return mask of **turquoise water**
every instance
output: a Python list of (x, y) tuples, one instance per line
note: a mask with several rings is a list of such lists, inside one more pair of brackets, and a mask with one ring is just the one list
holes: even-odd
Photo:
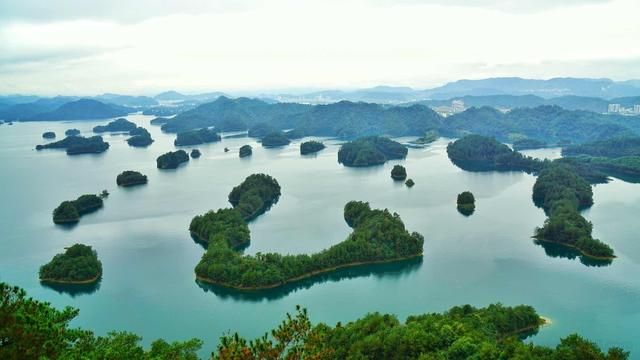
[[(345, 168), (337, 163), (338, 142), (326, 141), (329, 147), (315, 156), (299, 156), (299, 141), (280, 149), (264, 149), (251, 138), (224, 139), (221, 143), (198, 146), (204, 155), (173, 171), (156, 170), (155, 157), (173, 148), (174, 135), (162, 134), (157, 127), (149, 125), (149, 116), (133, 115), (128, 118), (149, 129), (156, 142), (145, 150), (127, 146), (124, 135), (106, 135), (112, 147), (104, 154), (69, 157), (61, 150), (34, 151), (35, 144), (43, 143), (42, 132), (52, 130), (62, 137), (65, 129), (75, 127), (88, 134), (93, 126), (107, 122), (21, 123), (0, 126), (0, 229), (0, 280), (23, 287), (32, 296), (60, 307), (68, 305), (81, 309), (75, 324), (103, 334), (111, 330), (128, 330), (142, 335), (146, 345), (159, 336), (170, 341), (195, 337), (204, 339), (203, 357), (216, 347), (218, 337), (229, 329), (254, 338), (279, 323), (298, 304), (308, 308), (312, 321), (344, 322), (374, 311), (394, 313), (402, 319), (411, 314), (445, 310), (454, 305), (469, 303), (480, 307), (495, 302), (532, 305), (554, 322), (530, 339), (535, 343), (553, 345), (569, 333), (578, 332), (605, 346), (623, 346), (640, 359), (640, 246), (639, 238), (640, 186), (616, 180), (594, 188), (595, 205), (584, 213), (594, 224), (594, 235), (612, 246), (619, 257), (609, 267), (584, 266), (578, 258), (552, 257), (530, 239), (535, 227), (543, 223), (545, 214), (530, 201), (534, 177), (523, 173), (473, 173), (460, 170), (447, 159), (444, 138), (423, 149), (410, 149), (407, 159), (365, 169)], [(198, 286), (192, 272), (204, 249), (190, 238), (187, 228), (192, 217), (208, 210), (227, 206), (227, 193), (250, 173), (267, 172), (280, 182), (283, 195), (272, 209), (250, 224), (253, 239), (247, 253), (274, 251), (290, 253), (315, 252), (343, 240), (350, 231), (342, 217), (342, 208), (349, 200), (366, 200), (375, 208), (385, 207), (400, 214), (408, 229), (425, 235), (425, 252), (421, 261), (343, 271), (282, 289), (248, 295), (218, 288)], [(41, 286), (37, 278), (38, 267), (76, 241), (95, 247), (105, 270), (99, 288), (72, 294)], [(97, 193), (105, 188), (111, 193), (103, 209), (83, 217), (77, 227), (67, 228), (54, 225), (50, 213), (60, 202), (87, 193)], [(124, 189), (115, 186), (115, 176), (123, 170), (139, 170), (150, 178), (147, 186)], [(470, 217), (459, 215), (454, 204), (457, 193), (472, 190), (477, 200), (475, 213)], [(410, 189), (391, 180), (389, 173), (394, 164), (403, 164), (416, 185)], [(253, 157), (240, 159), (236, 151), (247, 142), (254, 147)], [(538, 156), (558, 156), (557, 148), (527, 152)]]

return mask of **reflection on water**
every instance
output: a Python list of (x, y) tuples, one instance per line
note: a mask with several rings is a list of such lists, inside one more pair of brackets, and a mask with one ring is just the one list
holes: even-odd
[(612, 259), (596, 259), (582, 255), (581, 252), (574, 248), (553, 242), (546, 241), (534, 240), (534, 243), (542, 247), (548, 256), (556, 258), (564, 258), (572, 260), (579, 258), (581, 263), (590, 267), (602, 267), (612, 265)]
[(392, 263), (364, 265), (342, 269), (310, 277), (272, 289), (249, 291), (245, 291), (237, 290), (196, 280), (197, 285), (206, 292), (211, 292), (222, 298), (230, 298), (234, 300), (254, 302), (265, 300), (277, 300), (299, 290), (308, 289), (314, 285), (329, 282), (335, 282), (348, 279), (372, 276), (380, 278), (398, 279), (406, 275), (419, 269), (422, 264), (423, 260), (422, 256)]
[(100, 279), (94, 283), (86, 284), (68, 284), (49, 282), (44, 281), (39, 283), (44, 287), (54, 290), (59, 293), (67, 294), (73, 297), (95, 293), (100, 288), (100, 284), (102, 279)]

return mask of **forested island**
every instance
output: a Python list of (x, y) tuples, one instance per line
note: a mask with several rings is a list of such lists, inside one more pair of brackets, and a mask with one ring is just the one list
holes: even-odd
[(37, 145), (35, 150), (52, 149), (66, 149), (66, 153), (69, 155), (74, 155), (94, 153), (101, 153), (105, 151), (109, 148), (109, 143), (104, 141), (101, 136), (95, 136), (87, 138), (79, 136), (69, 136), (64, 139), (54, 142), (42, 145)]
[(260, 215), (266, 211), (277, 202), (281, 194), (281, 189), (276, 179), (266, 174), (252, 174), (245, 179), (241, 184), (233, 188), (228, 197), (228, 199), (232, 206), (239, 211), (243, 218), (248, 221)]
[(362, 138), (343, 144), (338, 152), (338, 162), (346, 166), (360, 167), (384, 164), (387, 160), (396, 159), (404, 159), (408, 152), (407, 148), (399, 143), (384, 137), (371, 136)]
[[(410, 316), (402, 323), (395, 315), (372, 313), (358, 319), (333, 326), (322, 323), (313, 324), (306, 310), (298, 308), (296, 313), (287, 315), (281, 324), (261, 337), (250, 341), (233, 332), (221, 337), (217, 349), (212, 349), (211, 360), (250, 359), (303, 359), (312, 356), (316, 359), (339, 360), (348, 358), (431, 359), (472, 359), (479, 358), (496, 359), (500, 357), (547, 360), (583, 359), (594, 360), (627, 360), (630, 354), (620, 348), (614, 347), (604, 351), (593, 342), (574, 334), (564, 338), (554, 347), (541, 346), (523, 342), (523, 334), (537, 331), (545, 322), (531, 306), (507, 307), (497, 303), (483, 308), (476, 308), (470, 305), (456, 306), (443, 313), (428, 313)], [(141, 336), (128, 332), (112, 331), (103, 336), (98, 336), (88, 329), (72, 328), (70, 324), (79, 314), (78, 309), (68, 308), (59, 311), (49, 303), (33, 299), (21, 288), (0, 283), (0, 311), (3, 321), (2, 334), (4, 341), (0, 349), (0, 358), (17, 359), (29, 354), (29, 358), (72, 359), (107, 359), (115, 357), (125, 359), (181, 359), (196, 360), (203, 342), (198, 339), (169, 342), (157, 338), (147, 350), (140, 345)]]
[(312, 140), (310, 141), (302, 142), (300, 146), (300, 151), (301, 155), (311, 154), (314, 153), (318, 152), (322, 150), (326, 147), (322, 142)]
[(148, 181), (147, 176), (137, 171), (128, 170), (124, 171), (117, 176), (116, 181), (117, 185), (125, 187), (146, 184)]
[(65, 249), (64, 253), (55, 255), (51, 261), (40, 268), (39, 273), (40, 281), (49, 282), (71, 284), (86, 284), (98, 281), (102, 273), (102, 264), (98, 259), (96, 251), (89, 246), (81, 244), (75, 244)]
[(455, 165), (465, 170), (474, 171), (490, 171), (494, 170), (505, 171), (516, 171), (535, 172), (540, 170), (543, 165), (542, 161), (529, 157), (524, 156), (518, 152), (511, 149), (506, 145), (499, 142), (494, 138), (477, 135), (469, 135), (448, 144), (447, 151), (448, 156)]
[(410, 142), (411, 144), (420, 145), (426, 145), (431, 143), (435, 141), (439, 138), (439, 134), (437, 130), (431, 130), (426, 133), (426, 134), (422, 136), (417, 139)]
[[(235, 239), (242, 238), (247, 228), (238, 225), (228, 226), (216, 233), (227, 235), (218, 237), (215, 242), (210, 236), (207, 250), (195, 270), (198, 280), (241, 290), (252, 290), (272, 288), (319, 274), (346, 267), (368, 264), (398, 261), (421, 256), (424, 239), (419, 233), (409, 233), (397, 214), (393, 214), (386, 210), (372, 210), (367, 203), (352, 201), (345, 206), (344, 218), (353, 231), (346, 240), (323, 251), (310, 255), (281, 255), (276, 253), (258, 254), (254, 256), (242, 255), (233, 249), (229, 234), (236, 234)], [(222, 220), (216, 220), (216, 213), (210, 212), (206, 216), (211, 227), (227, 223)], [(196, 228), (202, 226), (203, 217), (198, 219)]]
[(408, 179), (405, 181), (405, 185), (410, 188), (414, 186), (415, 184), (415, 183), (412, 179)]
[(615, 257), (612, 249), (606, 244), (592, 237), (592, 224), (579, 214), (579, 210), (590, 207), (593, 203), (593, 196), (591, 185), (584, 179), (572, 172), (570, 168), (562, 164), (552, 164), (545, 167), (541, 172), (535, 182), (532, 197), (536, 205), (543, 208), (548, 216), (543, 226), (536, 229), (534, 237), (539, 241), (549, 241), (576, 248), (585, 256), (600, 259), (611, 259)]
[(191, 158), (196, 159), (200, 157), (201, 155), (201, 151), (200, 153), (199, 149), (192, 149), (192, 151), (190, 153)]
[(215, 131), (212, 129), (205, 128), (201, 129), (178, 133), (174, 143), (175, 146), (187, 146), (198, 145), (208, 143), (217, 142), (221, 140), (221, 136)]
[(130, 138), (127, 139), (127, 143), (131, 146), (136, 147), (146, 147), (152, 144), (155, 141), (151, 138), (151, 134), (144, 128), (140, 127), (136, 127), (136, 128), (129, 131)]
[(252, 155), (252, 147), (249, 145), (248, 144), (241, 146), (239, 149), (239, 157), (242, 158), (247, 157)]
[(112, 132), (128, 132), (132, 130), (136, 129), (137, 125), (134, 123), (129, 121), (124, 118), (119, 118), (105, 125), (101, 125), (93, 127), (93, 132), (97, 133)]
[(261, 139), (262, 146), (267, 147), (276, 147), (288, 145), (291, 141), (289, 139), (283, 132), (279, 131), (275, 131), (267, 134)]
[(81, 134), (80, 130), (73, 128), (72, 129), (68, 129), (65, 131), (65, 135), (68, 136), (77, 136)]
[(405, 167), (400, 165), (394, 165), (394, 166), (391, 171), (391, 175), (392, 179), (400, 181), (402, 181), (406, 179), (407, 175)]
[(103, 201), (100, 196), (92, 194), (86, 194), (79, 197), (75, 200), (62, 202), (53, 212), (53, 222), (57, 224), (65, 224), (78, 222), (81, 216), (97, 210), (103, 206)]
[(157, 117), (153, 119), (150, 122), (151, 125), (162, 125), (168, 122), (170, 119), (163, 117)]
[(468, 191), (465, 191), (457, 195), (457, 208), (460, 213), (466, 216), (472, 215), (475, 210), (475, 199), (472, 193)]
[(42, 134), (42, 138), (47, 139), (54, 139), (56, 136), (55, 132), (47, 131)]
[(189, 161), (189, 155), (183, 150), (177, 150), (179, 151), (169, 152), (159, 156), (156, 161), (158, 169), (175, 169), (181, 164)]

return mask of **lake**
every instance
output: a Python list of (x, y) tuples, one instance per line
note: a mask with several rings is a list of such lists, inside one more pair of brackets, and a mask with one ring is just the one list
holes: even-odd
[[(466, 172), (453, 165), (446, 156), (446, 138), (421, 149), (410, 148), (407, 159), (369, 168), (347, 168), (337, 163), (338, 141), (326, 140), (327, 148), (316, 155), (300, 156), (298, 140), (283, 148), (264, 149), (252, 138), (229, 138), (217, 143), (197, 146), (203, 155), (174, 170), (157, 170), (155, 158), (173, 149), (174, 134), (163, 134), (158, 127), (149, 125), (150, 116), (131, 115), (127, 118), (148, 129), (155, 141), (148, 149), (128, 147), (125, 135), (105, 135), (112, 147), (104, 154), (71, 156), (57, 150), (33, 151), (44, 131), (55, 131), (59, 140), (70, 127), (90, 136), (92, 127), (109, 121), (14, 123), (0, 126), (0, 200), (0, 281), (23, 287), (33, 298), (49, 301), (57, 307), (72, 306), (81, 309), (73, 324), (104, 334), (111, 330), (128, 330), (142, 335), (145, 346), (160, 336), (170, 341), (198, 337), (205, 341), (201, 355), (206, 356), (216, 347), (219, 336), (231, 330), (253, 339), (276, 325), (298, 305), (308, 308), (312, 322), (343, 323), (374, 311), (396, 314), (403, 321), (408, 315), (442, 311), (459, 304), (482, 306), (499, 301), (506, 305), (529, 304), (554, 322), (526, 341), (555, 346), (561, 337), (577, 332), (605, 347), (620, 346), (632, 352), (632, 358), (640, 358), (640, 230), (640, 185), (617, 180), (594, 187), (594, 206), (583, 213), (594, 225), (594, 235), (612, 246), (618, 257), (610, 266), (587, 266), (565, 249), (544, 248), (531, 240), (535, 227), (544, 223), (544, 212), (533, 205), (531, 195), (535, 177), (520, 172)], [(278, 289), (254, 293), (241, 293), (195, 283), (194, 268), (205, 250), (189, 236), (188, 228), (191, 218), (208, 210), (228, 207), (227, 194), (249, 174), (261, 172), (274, 176), (283, 188), (279, 202), (250, 224), (252, 240), (245, 252), (311, 253), (343, 241), (350, 231), (343, 219), (343, 206), (350, 200), (368, 201), (373, 208), (386, 208), (399, 213), (409, 231), (418, 231), (426, 237), (422, 260), (347, 270)], [(104, 274), (99, 286), (80, 293), (46, 287), (38, 282), (38, 268), (74, 242), (94, 246), (103, 264)], [(54, 226), (50, 212), (62, 201), (107, 189), (110, 193), (103, 209), (83, 217), (76, 227)], [(149, 183), (141, 187), (117, 188), (115, 178), (123, 170), (136, 170), (148, 175)], [(468, 189), (476, 196), (476, 212), (468, 218), (458, 213), (455, 204), (457, 194)], [(389, 178), (394, 164), (403, 164), (416, 185), (410, 189)], [(539, 157), (558, 157), (558, 148), (524, 152)], [(253, 146), (253, 157), (239, 159), (238, 148), (246, 143)]]

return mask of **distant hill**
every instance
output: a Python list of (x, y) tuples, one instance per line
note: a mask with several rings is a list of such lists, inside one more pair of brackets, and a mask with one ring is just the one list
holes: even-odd
[(78, 120), (103, 119), (124, 116), (132, 112), (132, 109), (112, 104), (106, 104), (96, 100), (90, 99), (82, 99), (74, 101), (68, 102), (53, 110), (34, 115), (28, 119), (22, 120), (41, 120), (45, 121), (66, 120)]
[(192, 101), (201, 102), (214, 100), (222, 96), (229, 96), (224, 93), (220, 92), (214, 92), (198, 94), (188, 95), (183, 94), (173, 90), (171, 90), (159, 94), (154, 97), (155, 100), (166, 102), (171, 102)]
[(133, 107), (146, 107), (159, 105), (159, 102), (155, 99), (150, 97), (144, 96), (136, 96), (115, 94), (109, 93), (93, 97), (93, 99), (103, 102), (122, 106)]

